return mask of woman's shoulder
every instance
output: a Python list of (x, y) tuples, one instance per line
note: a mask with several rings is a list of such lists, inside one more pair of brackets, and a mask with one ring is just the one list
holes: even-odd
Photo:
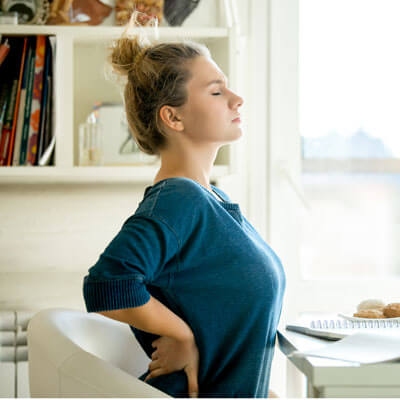
[(169, 215), (182, 217), (187, 212), (193, 212), (193, 208), (200, 209), (202, 205), (207, 203), (208, 199), (207, 189), (204, 188), (197, 182), (185, 177), (171, 177), (159, 181), (152, 185), (145, 188), (144, 196), (139, 205), (136, 214), (142, 213), (155, 216), (164, 217)]
[(134, 216), (145, 217), (156, 220), (168, 226), (178, 237), (183, 238), (188, 236), (204, 218), (207, 212), (209, 201), (207, 190), (198, 183), (187, 178), (179, 177), (174, 177), (160, 181), (153, 185), (146, 187), (144, 196), (137, 209)]

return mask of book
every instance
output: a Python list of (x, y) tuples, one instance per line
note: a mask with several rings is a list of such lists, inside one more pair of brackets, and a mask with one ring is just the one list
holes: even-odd
[[(24, 121), (24, 112), (19, 112), (18, 115), (17, 124), (14, 142), (13, 156), (13, 160), (12, 165), (16, 166), (20, 165), (19, 161), (23, 127)], [(31, 62), (32, 54), (32, 50), (31, 46), (28, 46), (25, 66), (23, 74), (20, 96), (19, 110), (25, 110), (26, 100), (27, 83), (29, 74), (29, 66)]]
[(5, 83), (0, 86), (0, 139), (3, 125), (5, 120), (5, 116), (9, 99), (10, 82), (9, 81), (7, 82), (3, 82)]
[(7, 79), (16, 80), (17, 84), (15, 94), (15, 99), (12, 95), (9, 107), (6, 113), (6, 118), (3, 129), (0, 145), (0, 166), (11, 166), (11, 158), (14, 140), (19, 103), (20, 91), (22, 83), (22, 77), (24, 66), (28, 39), (25, 37), (22, 42), (17, 38), (10, 38), (13, 42), (10, 46), (10, 53), (9, 55), (1, 67), (7, 68), (7, 64), (10, 68), (4, 73)]
[(384, 331), (389, 333), (393, 333), (400, 336), (400, 320), (372, 319), (368, 321), (361, 320), (359, 321), (352, 321), (341, 318), (335, 319), (313, 319), (312, 317), (302, 316), (293, 324), (286, 325), (287, 330), (321, 338), (331, 340), (340, 340), (352, 334), (364, 331), (367, 331), (373, 333), (378, 333)]
[(9, 95), (7, 105), (7, 109), (3, 126), (2, 131), (0, 142), (0, 165), (5, 165), (7, 157), (8, 142), (10, 137), (12, 128), (14, 111), (16, 103), (16, 98), (18, 86), (18, 79), (15, 79), (12, 83), (11, 90), (10, 88)]
[(50, 56), (48, 76), (48, 92), (45, 121), (44, 134), (43, 139), (44, 143), (41, 151), (42, 153), (38, 161), (38, 166), (54, 165), (55, 144), (56, 140), (55, 131), (55, 77), (56, 70), (55, 69), (56, 47), (55, 37), (49, 36), (48, 38), (50, 46), (47, 47), (50, 52)]
[(0, 136), (1, 138), (1, 133), (5, 118), (5, 117), (7, 106), (8, 99), (4, 99), (6, 100), (2, 103), (1, 102), (0, 111)]
[(50, 79), (49, 74), (50, 72), (51, 54), (50, 42), (48, 37), (46, 37), (46, 41), (45, 62), (43, 76), (43, 93), (41, 101), (41, 114), (39, 127), (38, 142), (38, 150), (35, 165), (40, 165), (39, 161), (43, 155), (45, 142), (45, 130), (47, 117), (47, 109), (49, 102), (49, 93)]
[(28, 73), (26, 95), (26, 100), (24, 112), (24, 118), (21, 142), (20, 152), (19, 165), (26, 165), (27, 152), (29, 129), (30, 123), (31, 109), (33, 94), (33, 87), (35, 66), (36, 56), (36, 37), (31, 37), (32, 55), (31, 59), (29, 64), (27, 64), (28, 69)]
[(9, 39), (5, 39), (5, 42), (0, 44), (0, 66), (2, 65), (8, 54), (10, 50), (10, 46), (8, 40)]
[(36, 51), (35, 65), (33, 85), (33, 89), (31, 111), (28, 139), (27, 148), (26, 165), (35, 165), (38, 151), (38, 138), (41, 114), (41, 104), (43, 89), (43, 76), (45, 61), (46, 37), (42, 35), (37, 36)]
[(296, 350), (289, 354), (287, 358), (312, 357), (324, 358), (343, 361), (360, 364), (373, 364), (392, 361), (400, 359), (400, 336), (391, 334), (384, 330), (378, 333), (368, 330), (366, 331), (354, 333), (336, 342), (316, 349), (303, 351)]

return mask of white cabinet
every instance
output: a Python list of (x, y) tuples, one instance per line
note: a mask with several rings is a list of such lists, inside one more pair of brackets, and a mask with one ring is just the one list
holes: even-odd
[[(0, 167), (0, 182), (24, 182), (28, 183), (43, 182), (112, 182), (128, 181), (142, 183), (152, 181), (159, 167), (161, 162), (144, 166), (102, 166), (96, 167), (78, 166), (79, 124), (85, 121), (95, 102), (123, 102), (117, 86), (104, 77), (104, 65), (106, 61), (106, 49), (113, 39), (121, 36), (125, 27), (109, 26), (72, 26), (0, 25), (0, 35), (52, 35), (56, 37), (55, 90), (55, 133), (56, 137), (55, 166), (28, 166)], [(239, 86), (238, 63), (244, 61), (240, 57), (244, 42), (240, 35), (230, 1), (221, 1), (219, 11), (226, 23), (224, 27), (174, 27), (162, 26), (158, 27), (159, 39), (166, 41), (185, 38), (191, 39), (207, 45), (214, 59), (228, 77), (232, 89), (236, 90)], [(211, 178), (216, 179), (223, 176), (234, 175), (237, 171), (240, 143), (231, 143), (220, 148), (216, 158)], [(147, 30), (150, 36), (154, 34), (154, 28), (141, 28)]]

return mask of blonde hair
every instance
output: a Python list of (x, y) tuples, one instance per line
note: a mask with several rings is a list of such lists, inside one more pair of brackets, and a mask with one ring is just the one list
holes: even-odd
[[(208, 48), (204, 45), (185, 39), (181, 41), (167, 42), (151, 42), (141, 28), (138, 34), (129, 37), (128, 32), (131, 27), (141, 27), (137, 22), (138, 11), (134, 10), (128, 23), (121, 37), (113, 42), (108, 59), (112, 72), (124, 78), (123, 97), (127, 121), (131, 132), (140, 150), (151, 155), (160, 155), (160, 150), (166, 147), (167, 141), (159, 114), (160, 109), (165, 105), (179, 107), (186, 103), (188, 96), (186, 85), (191, 76), (190, 67), (190, 62), (200, 56), (211, 57)], [(155, 25), (157, 31), (157, 17), (149, 21), (148, 25)]]

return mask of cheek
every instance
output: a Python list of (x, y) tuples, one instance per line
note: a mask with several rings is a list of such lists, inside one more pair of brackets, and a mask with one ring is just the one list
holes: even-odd
[(222, 99), (219, 99), (218, 96), (207, 96), (196, 102), (192, 102), (186, 111), (186, 125), (191, 133), (195, 135), (200, 134), (204, 137), (204, 132), (211, 133), (215, 131), (219, 132), (224, 126), (228, 117), (226, 115), (226, 107), (223, 103)]
[(221, 123), (224, 119), (226, 114), (226, 107), (222, 100), (217, 96), (209, 96), (211, 97), (205, 98), (204, 102), (197, 107), (197, 119), (203, 123), (210, 123), (217, 124)]
[(193, 103), (187, 113), (187, 120), (193, 130), (199, 127), (209, 123), (214, 117), (215, 113), (215, 106), (212, 104), (213, 102), (206, 98), (204, 98), (204, 101)]

